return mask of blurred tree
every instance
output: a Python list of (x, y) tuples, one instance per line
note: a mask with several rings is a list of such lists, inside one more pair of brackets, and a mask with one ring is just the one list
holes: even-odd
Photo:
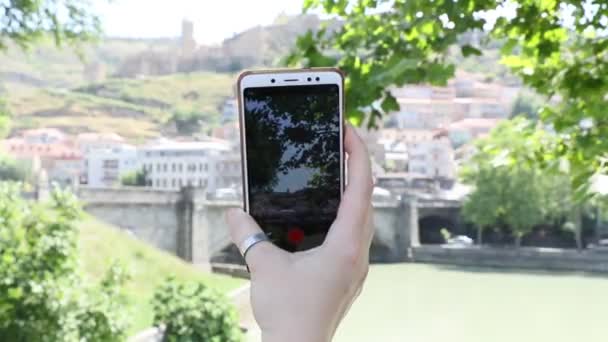
[(539, 97), (534, 95), (527, 92), (521, 92), (517, 97), (514, 104), (511, 112), (510, 117), (513, 118), (517, 116), (522, 116), (533, 121), (539, 121), (539, 112), (543, 105), (544, 101), (539, 98)]
[(12, 159), (7, 156), (0, 154), (0, 181), (20, 181), (22, 182), (28, 180), (30, 177), (30, 170), (24, 165)]
[[(463, 208), (463, 216), (478, 227), (478, 240), (481, 240), (482, 229), (499, 225), (503, 223), (511, 228), (515, 237), (516, 244), (519, 245), (523, 236), (531, 231), (534, 226), (547, 222), (554, 223), (576, 214), (572, 188), (568, 180), (567, 160), (563, 157), (553, 156), (545, 152), (539, 158), (538, 151), (552, 151), (558, 142), (558, 136), (535, 126), (533, 122), (523, 118), (517, 118), (500, 124), (488, 137), (477, 141), (477, 151), (472, 158), (463, 169), (461, 175), (464, 182), (473, 185), (475, 189), (465, 202)], [(580, 227), (577, 227), (576, 236), (580, 247)]]
[(124, 186), (146, 186), (148, 177), (148, 173), (145, 169), (142, 169), (134, 171), (125, 174), (121, 176), (121, 184)]
[(110, 342), (124, 340), (128, 326), (128, 314), (122, 286), (129, 276), (118, 265), (112, 266), (98, 284), (91, 284), (83, 278), (78, 266), (77, 228), (76, 223), (82, 212), (75, 196), (66, 191), (54, 190), (50, 203), (39, 203), (25, 200), (21, 197), (19, 183), (0, 182), (0, 189), (0, 262), (0, 341), (91, 341)]
[(213, 115), (193, 110), (187, 111), (181, 110), (177, 110), (172, 114), (171, 121), (174, 123), (178, 133), (182, 135), (191, 135), (200, 132), (204, 123), (212, 125), (217, 123), (217, 117)]
[[(603, 172), (602, 161), (608, 150), (608, 121), (605, 111), (608, 88), (608, 37), (605, 33), (607, 28), (608, 0), (575, 1), (571, 0), (537, 1), (523, 0), (470, 0), (466, 1), (422, 0), (417, 1), (399, 0), (304, 0), (304, 10), (320, 10), (340, 20), (343, 25), (336, 30), (310, 31), (297, 40), (296, 48), (286, 59), (287, 64), (309, 66), (338, 66), (348, 75), (345, 83), (348, 120), (355, 125), (366, 123), (374, 128), (382, 115), (396, 110), (400, 107), (388, 89), (410, 83), (424, 83), (442, 85), (454, 74), (455, 66), (447, 61), (446, 56), (452, 46), (459, 45), (463, 56), (481, 55), (481, 46), (492, 41), (504, 42), (501, 49), (502, 61), (521, 77), (525, 84), (543, 96), (562, 100), (556, 105), (546, 103), (540, 111), (540, 118), (559, 132), (561, 141), (554, 152), (567, 157), (571, 170), (571, 180), (579, 200), (589, 195), (590, 178), (593, 174)], [(487, 31), (489, 39), (472, 39), (462, 43), (457, 39), (464, 33), (473, 34)]]
[(0, 50), (7, 49), (9, 40), (14, 42), (22, 48), (26, 49), (30, 47), (40, 39), (52, 34), (53, 39), (58, 46), (65, 42), (69, 44), (75, 44), (93, 39), (102, 31), (98, 17), (93, 12), (94, 6), (89, 0), (27, 0), (25, 1), (4, 1), (0, 2)]

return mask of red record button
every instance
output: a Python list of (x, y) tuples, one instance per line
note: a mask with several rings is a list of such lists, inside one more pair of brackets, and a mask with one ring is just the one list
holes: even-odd
[(304, 237), (304, 233), (302, 229), (298, 227), (293, 227), (288, 230), (287, 235), (287, 239), (289, 243), (293, 245), (297, 245), (301, 243), (303, 241)]

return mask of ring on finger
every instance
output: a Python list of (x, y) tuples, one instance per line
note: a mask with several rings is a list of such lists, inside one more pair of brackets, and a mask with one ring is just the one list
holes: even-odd
[(249, 251), (250, 251), (252, 247), (261, 242), (265, 241), (269, 241), (269, 240), (265, 233), (261, 232), (259, 232), (248, 237), (243, 241), (239, 247), (239, 249), (245, 260), (246, 256)]

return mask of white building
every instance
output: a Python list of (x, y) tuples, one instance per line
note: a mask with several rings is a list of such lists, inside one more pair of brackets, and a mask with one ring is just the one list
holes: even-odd
[(87, 184), (89, 187), (100, 188), (111, 187), (119, 185), (121, 177), (127, 173), (138, 170), (137, 151), (135, 147), (127, 144), (122, 144), (112, 148), (102, 149), (101, 148), (90, 150), (86, 156), (86, 166)]
[(234, 98), (230, 98), (225, 101), (222, 107), (222, 117), (221, 122), (223, 123), (236, 121), (237, 119), (238, 108), (237, 104), (237, 100)]
[[(126, 144), (124, 138), (115, 133), (95, 133), (91, 132), (78, 134), (75, 140), (75, 144), (84, 157), (82, 161), (80, 182), (91, 187), (101, 187), (114, 186), (120, 178), (120, 174), (116, 180), (111, 174), (115, 171), (106, 170), (100, 162), (104, 157), (108, 160), (121, 160), (131, 158), (133, 146)], [(123, 172), (117, 168), (115, 172)], [(112, 165), (113, 161), (107, 164)], [(95, 165), (90, 165), (92, 161)]]
[(454, 158), (454, 151), (448, 138), (443, 135), (432, 140), (420, 142), (409, 145), (409, 172), (419, 174), (431, 178), (455, 179), (457, 174), (456, 165)]
[(231, 183), (228, 179), (222, 178), (223, 174), (228, 174), (224, 167), (230, 163), (218, 163), (223, 158), (228, 158), (231, 154), (230, 146), (228, 142), (220, 140), (189, 142), (161, 140), (143, 147), (138, 152), (139, 165), (148, 173), (148, 186), (154, 189), (175, 191), (187, 186), (206, 188), (208, 193), (212, 193), (217, 189), (226, 186), (226, 182)]

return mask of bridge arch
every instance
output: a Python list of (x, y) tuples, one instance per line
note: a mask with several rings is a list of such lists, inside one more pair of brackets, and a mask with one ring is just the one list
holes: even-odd
[(457, 228), (457, 221), (451, 217), (444, 215), (432, 214), (434, 215), (429, 215), (419, 218), (418, 223), (420, 244), (439, 244), (446, 243), (440, 230), (444, 228), (453, 233)]

